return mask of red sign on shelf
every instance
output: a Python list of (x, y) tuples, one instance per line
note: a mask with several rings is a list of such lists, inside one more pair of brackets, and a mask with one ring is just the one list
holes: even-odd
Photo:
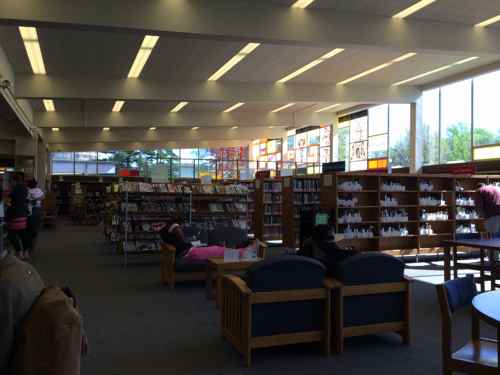
[(476, 166), (471, 164), (467, 164), (463, 165), (449, 166), (449, 172), (453, 174), (470, 175), (472, 175), (476, 173)]

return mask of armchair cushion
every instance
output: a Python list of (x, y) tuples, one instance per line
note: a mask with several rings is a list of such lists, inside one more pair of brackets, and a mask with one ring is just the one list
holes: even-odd
[(467, 275), (466, 277), (454, 279), (454, 280), (447, 281), (444, 285), (447, 293), (449, 305), (452, 312), (458, 311), (461, 307), (469, 306), (472, 302), (472, 300), (477, 293), (476, 284), (475, 284), (473, 275)]
[(307, 289), (322, 288), (323, 286), (326, 269), (322, 263), (313, 259), (301, 256), (288, 255), (270, 258), (252, 265), (247, 271), (246, 280), (249, 288), (254, 292), (266, 292), (282, 290)]
[(358, 285), (384, 283), (399, 282), (404, 279), (404, 263), (400, 260), (392, 256), (386, 254), (375, 252), (371, 253), (363, 253), (352, 256), (346, 259), (337, 265), (334, 273), (334, 277), (345, 285)]
[[(254, 292), (268, 292), (284, 290), (311, 289), (323, 288), (324, 279), (326, 270), (322, 263), (316, 260), (300, 256), (281, 256), (268, 259), (255, 264), (248, 269), (246, 277), (248, 287)], [(252, 309), (252, 336), (256, 337), (307, 331), (318, 331), (324, 329), (324, 314), (323, 301), (315, 300), (307, 301), (292, 301), (288, 302), (253, 304)]]

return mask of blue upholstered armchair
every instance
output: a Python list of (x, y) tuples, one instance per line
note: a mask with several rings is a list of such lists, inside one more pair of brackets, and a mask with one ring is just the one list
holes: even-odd
[(404, 262), (394, 257), (381, 253), (362, 253), (350, 257), (338, 264), (334, 274), (335, 279), (328, 279), (327, 283), (332, 290), (332, 335), (334, 352), (341, 353), (343, 349), (343, 342), (345, 337), (357, 336), (387, 332), (395, 332), (401, 335), (404, 343), (409, 344), (410, 340), (410, 283), (404, 276)]
[(324, 352), (328, 356), (330, 336), (330, 293), (324, 286), (325, 268), (319, 261), (299, 256), (282, 256), (262, 261), (249, 268), (244, 278), (232, 275), (223, 276), (223, 299), (221, 311), (221, 322), (222, 336), (230, 342), (246, 359), (247, 367), (251, 364), (251, 349), (288, 344), (311, 342), (323, 342)]

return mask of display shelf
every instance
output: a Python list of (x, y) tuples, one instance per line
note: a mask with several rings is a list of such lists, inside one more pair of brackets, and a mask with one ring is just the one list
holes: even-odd
[[(348, 240), (363, 250), (379, 250), (384, 251), (413, 249), (418, 252), (423, 249), (440, 247), (442, 239), (453, 238), (456, 231), (483, 230), (483, 219), (459, 219), (457, 215), (465, 213), (473, 214), (474, 206), (456, 204), (456, 199), (462, 196), (469, 197), (475, 194), (475, 189), (478, 182), (487, 183), (494, 180), (494, 176), (433, 175), (425, 174), (418, 175), (406, 174), (368, 173), (353, 173), (342, 172), (321, 175), (321, 209), (335, 214), (337, 232), (343, 232), (348, 225), (354, 228), (366, 228), (370, 226), (376, 231), (377, 241), (371, 239), (368, 248), (363, 248), (367, 243), (367, 239)], [(349, 210), (357, 210), (364, 221), (357, 223), (341, 223), (337, 220)], [(405, 210), (409, 220), (382, 221), (382, 215), (389, 215), (384, 211)], [(424, 210), (429, 214), (440, 211), (447, 212), (448, 220), (423, 220), (420, 215)], [(410, 234), (402, 236), (380, 236), (382, 229), (390, 232), (391, 224), (394, 231), (407, 230)], [(431, 235), (419, 234), (428, 224), (435, 233)], [(432, 197), (438, 204), (419, 204), (427, 197)], [(338, 203), (345, 200), (348, 203)], [(345, 186), (350, 187), (346, 191)], [(356, 216), (355, 211), (351, 214)]]

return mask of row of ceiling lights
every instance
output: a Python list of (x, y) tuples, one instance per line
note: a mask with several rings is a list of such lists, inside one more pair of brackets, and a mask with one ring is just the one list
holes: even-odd
[[(34, 74), (47, 74), (44, 64), (36, 28), (20, 26), (19, 29)], [(143, 40), (128, 74), (128, 78), (138, 78), (149, 58), (159, 39), (159, 36), (151, 35), (146, 35)], [(249, 55), (258, 47), (261, 43), (247, 43), (240, 51), (209, 77), (207, 81), (216, 81)], [(284, 83), (343, 52), (344, 48), (336, 48), (275, 82)], [(337, 85), (343, 85), (415, 56), (416, 52), (409, 52), (397, 58), (379, 65), (341, 81)], [(398, 86), (470, 61), (477, 60), (478, 56), (473, 56), (406, 79), (392, 84)], [(421, 0), (411, 6), (397, 13), (392, 17), (403, 19), (436, 1), (437, 0)], [(298, 0), (291, 7), (305, 9), (315, 0)], [(499, 15), (474, 25), (478, 27), (484, 27), (500, 20)], [(43, 99), (44, 106), (47, 112), (55, 111), (54, 101), (50, 99)], [(122, 100), (116, 100), (111, 111), (119, 113), (126, 102)], [(188, 101), (180, 101), (170, 112), (178, 112), (187, 105)], [(222, 111), (228, 113), (244, 105), (241, 101)], [(274, 113), (292, 107), (296, 103), (290, 103), (270, 111)], [(317, 110), (316, 112), (322, 112), (334, 108), (340, 104), (334, 104)]]
[[(59, 132), (60, 130), (60, 128), (58, 127), (54, 127), (50, 129), (54, 132)], [(111, 128), (109, 127), (104, 127), (103, 126), (102, 131), (107, 132), (111, 130)], [(150, 132), (151, 131), (153, 131), (157, 130), (157, 127), (151, 126), (153, 127), (149, 127)], [(195, 126), (190, 129), (192, 130), (197, 130), (201, 128), (199, 126)], [(230, 127), (230, 130), (235, 130), (239, 128), (238, 126), (234, 126)], [(272, 129), (276, 127), (274, 126), (268, 126), (268, 128)]]

